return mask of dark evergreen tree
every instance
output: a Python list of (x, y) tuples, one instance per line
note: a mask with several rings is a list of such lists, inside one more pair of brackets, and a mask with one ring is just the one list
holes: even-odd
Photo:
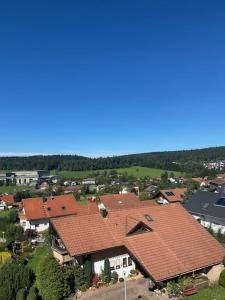
[(84, 267), (84, 273), (86, 280), (87, 287), (90, 287), (91, 285), (93, 272), (92, 274), (92, 262), (90, 257), (89, 257), (85, 260)]
[(110, 263), (108, 258), (107, 257), (104, 261), (104, 277), (105, 283), (110, 283), (111, 279)]

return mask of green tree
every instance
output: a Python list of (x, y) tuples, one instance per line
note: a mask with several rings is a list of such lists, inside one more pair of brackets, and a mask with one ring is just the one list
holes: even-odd
[(8, 229), (6, 231), (6, 238), (8, 243), (10, 243), (14, 241), (21, 241), (23, 236), (23, 233), (24, 231), (22, 226), (10, 224), (8, 227)]
[(110, 283), (111, 279), (110, 263), (108, 258), (107, 257), (104, 261), (104, 277), (105, 283)]
[(58, 300), (68, 296), (71, 292), (70, 287), (59, 264), (58, 263), (52, 255), (53, 254), (49, 254), (44, 257), (41, 261), (37, 270), (36, 279), (39, 292), (43, 300)]
[(223, 270), (220, 274), (219, 280), (219, 284), (224, 288), (225, 288), (225, 270)]
[(86, 280), (87, 287), (90, 287), (91, 286), (92, 274), (92, 265), (91, 258), (89, 257), (85, 260), (84, 267), (84, 273)]
[(33, 285), (30, 289), (28, 294), (26, 300), (38, 300), (38, 295), (37, 290)]
[(87, 283), (86, 285), (87, 280), (85, 275), (84, 270), (79, 264), (77, 264), (74, 269), (75, 279), (76, 288), (80, 290), (85, 291), (87, 288)]
[(20, 289), (19, 289), (16, 295), (16, 300), (26, 300), (26, 292), (27, 294), (26, 289), (22, 288)]
[(6, 263), (0, 268), (0, 300), (15, 300), (16, 298), (17, 292), (21, 289), (25, 289), (29, 288), (32, 284), (34, 279), (34, 275), (32, 271), (31, 271), (27, 265), (26, 267), (23, 261), (14, 262), (16, 261), (11, 261)]

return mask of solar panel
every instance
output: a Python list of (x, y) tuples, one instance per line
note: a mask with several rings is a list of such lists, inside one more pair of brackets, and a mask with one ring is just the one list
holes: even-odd
[(174, 193), (172, 192), (165, 192), (167, 196), (174, 196)]
[(225, 208), (225, 198), (219, 198), (221, 199), (217, 200), (215, 204), (220, 206), (224, 206)]

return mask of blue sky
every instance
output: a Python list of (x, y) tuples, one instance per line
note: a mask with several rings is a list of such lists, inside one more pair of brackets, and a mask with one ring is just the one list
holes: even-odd
[(225, 103), (225, 1), (174, 0), (111, 1), (56, 1), (39, 1), (7, 1), (1, 3), (0, 16), (0, 112), (1, 120), (0, 153), (74, 153), (92, 156), (196, 148), (211, 146), (225, 145), (224, 115)]

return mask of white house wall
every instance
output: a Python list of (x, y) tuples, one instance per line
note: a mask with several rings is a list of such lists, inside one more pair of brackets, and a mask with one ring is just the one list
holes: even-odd
[[(92, 255), (92, 259), (93, 263), (94, 271), (97, 274), (101, 274), (102, 270), (104, 270), (104, 262), (105, 258), (108, 258), (110, 263), (111, 271), (111, 272), (115, 271), (117, 272), (119, 277), (127, 277), (132, 269), (135, 269), (135, 264), (133, 260), (129, 260), (131, 263), (130, 267), (128, 264), (128, 258), (131, 256), (127, 253), (125, 253), (118, 255), (118, 251), (115, 251), (115, 252), (114, 256), (112, 250), (107, 250), (109, 251), (104, 251), (104, 253), (97, 253)], [(123, 266), (124, 259), (126, 260), (127, 266)]]
[(193, 215), (194, 218), (199, 221), (200, 219), (200, 224), (205, 227), (208, 228), (210, 228), (210, 226), (215, 233), (217, 233), (220, 229), (222, 234), (223, 233), (224, 235), (225, 231), (225, 226), (220, 225), (218, 224), (212, 223), (205, 221), (202, 220), (199, 216)]
[(21, 220), (20, 223), (22, 227), (23, 225), (24, 230), (30, 229), (37, 230), (35, 231), (39, 232), (43, 231), (49, 228), (49, 221), (47, 220), (37, 220), (33, 221)]

